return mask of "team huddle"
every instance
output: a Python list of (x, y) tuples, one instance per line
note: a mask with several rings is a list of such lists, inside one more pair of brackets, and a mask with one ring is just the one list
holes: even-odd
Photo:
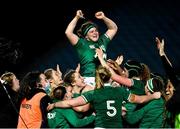
[[(117, 25), (102, 12), (102, 11), (95, 13), (95, 17), (103, 21), (107, 27), (107, 31), (101, 35), (96, 24), (91, 21), (86, 20), (82, 11), (78, 10), (75, 16), (66, 28), (65, 33), (70, 42), (76, 50), (79, 58), (79, 63), (76, 69), (71, 69), (62, 75), (58, 64), (56, 69), (50, 68), (43, 71), (45, 72), (34, 71), (27, 73), (23, 78), (19, 85), (19, 81), (14, 73), (4, 73), (1, 77), (1, 79), (8, 83), (1, 83), (2, 87), (6, 87), (9, 92), (13, 92), (13, 96), (10, 96), (14, 103), (18, 113), (11, 107), (6, 108), (6, 116), (8, 120), (12, 120), (11, 127), (24, 128), (99, 128), (180, 128), (179, 101), (178, 97), (179, 87), (179, 79), (178, 79), (171, 63), (164, 52), (164, 41), (156, 37), (156, 43), (158, 51), (166, 72), (167, 77), (157, 73), (152, 73), (147, 64), (134, 60), (123, 61), (123, 55), (118, 56), (116, 60), (107, 59), (107, 46), (117, 33), (118, 29)], [(79, 20), (85, 20), (75, 34), (74, 30)], [(2, 127), (8, 127), (4, 116), (0, 117)], [(13, 110), (15, 113), (9, 113), (9, 110)]]

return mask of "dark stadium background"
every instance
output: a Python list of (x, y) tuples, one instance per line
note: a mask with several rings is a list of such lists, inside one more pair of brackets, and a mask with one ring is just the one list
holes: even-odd
[(149, 0), (102, 0), (81, 1), (77, 0), (61, 0), (54, 2), (50, 1), (46, 2), (29, 1), (19, 2), (21, 1), (2, 3), (0, 5), (0, 72), (1, 74), (7, 71), (12, 71), (20, 77), (24, 75), (27, 72), (33, 70), (43, 70), (50, 67), (55, 68), (58, 63), (62, 71), (64, 72), (69, 68), (75, 68), (78, 62), (78, 58), (75, 51), (66, 38), (64, 32), (68, 24), (76, 14), (76, 10), (80, 9), (83, 11), (86, 18), (95, 22), (99, 25), (100, 31), (103, 32), (106, 27), (101, 21), (95, 19), (94, 13), (101, 10), (118, 25), (119, 29), (117, 35), (112, 41), (108, 48), (108, 58), (115, 59), (118, 55), (123, 54), (124, 56), (124, 60), (131, 59), (137, 60), (145, 63), (150, 67), (153, 72), (157, 72), (164, 74), (163, 68), (155, 46), (155, 37), (157, 36), (165, 39), (165, 50), (177, 71), (179, 72), (180, 56), (180, 9), (177, 1)]

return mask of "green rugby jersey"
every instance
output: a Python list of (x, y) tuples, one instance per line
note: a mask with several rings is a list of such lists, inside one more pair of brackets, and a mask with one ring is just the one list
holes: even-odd
[[(133, 83), (133, 84), (129, 89), (131, 93), (139, 95), (145, 95), (145, 83), (144, 83), (140, 80), (132, 79)], [(125, 118), (125, 119), (128, 123), (132, 123), (132, 115), (130, 114), (134, 114), (133, 113), (137, 108), (137, 106), (138, 104), (128, 102), (124, 104), (125, 109), (126, 107), (127, 112), (124, 118)], [(140, 105), (141, 107), (144, 105)], [(139, 113), (140, 115), (140, 110)], [(142, 110), (141, 113), (143, 112)], [(130, 125), (133, 126), (135, 125)], [(133, 123), (135, 123), (134, 121)]]
[(164, 125), (167, 129), (168, 127), (169, 129), (170, 125), (168, 125), (168, 121), (167, 123), (164, 123), (164, 121), (167, 116), (167, 118), (169, 117), (169, 113), (167, 112), (165, 112), (165, 108), (164, 105), (165, 101), (162, 97), (159, 99), (152, 100), (143, 107), (140, 109), (131, 113), (131, 118), (128, 122), (132, 124), (139, 122), (139, 127), (142, 128), (164, 128)]
[(95, 70), (96, 68), (100, 63), (97, 56), (96, 55), (95, 49), (97, 48), (101, 48), (103, 50), (104, 54), (104, 58), (106, 59), (106, 52), (107, 46), (110, 41), (110, 39), (104, 34), (105, 35), (101, 35), (97, 42), (88, 41), (88, 40), (81, 38), (79, 39), (77, 43), (74, 47), (75, 47), (78, 54), (78, 56), (80, 60), (81, 69), (80, 72), (81, 70), (81, 75), (87, 77), (95, 77)]
[(86, 100), (84, 101), (90, 102), (93, 106), (95, 110), (96, 114), (95, 123), (95, 127), (110, 128), (121, 128), (122, 126), (121, 109), (122, 105), (122, 101), (127, 100), (130, 94), (128, 90), (125, 89), (127, 88), (121, 87), (116, 87), (106, 86), (106, 87), (87, 92), (82, 94), (82, 97)]
[(133, 85), (129, 88), (131, 93), (138, 95), (145, 95), (145, 86), (146, 84), (142, 82), (144, 81), (133, 79), (132, 79), (133, 83)]
[(52, 110), (47, 114), (48, 124), (50, 128), (65, 128), (78, 127), (82, 127), (87, 125), (93, 122), (95, 118), (95, 116), (93, 115), (86, 117), (82, 119), (78, 118), (78, 117), (76, 113), (73, 109), (69, 108), (70, 109), (57, 108), (55, 108)]

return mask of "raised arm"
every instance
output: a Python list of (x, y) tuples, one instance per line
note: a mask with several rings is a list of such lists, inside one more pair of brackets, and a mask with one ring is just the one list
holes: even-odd
[(123, 55), (121, 55), (117, 57), (115, 61), (119, 66), (121, 65), (124, 59)]
[(80, 73), (80, 63), (78, 63), (78, 65), (75, 70), (77, 73)]
[(160, 56), (164, 56), (166, 59), (169, 65), (172, 67), (172, 65), (170, 61), (165, 53), (164, 48), (164, 40), (163, 38), (161, 42), (158, 37), (156, 37), (157, 49), (159, 50), (159, 54)]
[(117, 74), (111, 69), (103, 58), (103, 51), (100, 49), (96, 49), (96, 52), (98, 56), (98, 58), (102, 66), (105, 67), (110, 70), (111, 74), (111, 76), (112, 80), (113, 80), (123, 85), (130, 87), (133, 85), (132, 80), (128, 78), (121, 76)]
[(177, 86), (179, 82), (174, 69), (172, 66), (172, 65), (165, 53), (164, 48), (164, 40), (160, 41), (159, 38), (156, 37), (157, 49), (159, 50), (159, 54), (161, 58), (161, 60), (163, 64), (165, 71), (168, 76), (168, 77), (172, 83), (175, 88)]
[(117, 65), (119, 64), (115, 61), (111, 59), (108, 59), (107, 62), (108, 64), (117, 74), (122, 75), (123, 75), (124, 71), (120, 66), (121, 65)]
[(106, 32), (107, 36), (111, 39), (114, 37), (117, 32), (118, 28), (117, 26), (112, 20), (105, 16), (103, 12), (102, 11), (98, 11), (100, 12), (95, 13), (95, 17), (98, 19), (102, 19), (106, 25), (108, 29)]
[(62, 73), (58, 64), (57, 63), (56, 70), (57, 72), (60, 80), (60, 84), (64, 83), (63, 82), (62, 75)]
[(62, 73), (58, 64), (56, 66), (56, 70), (60, 76), (61, 77), (62, 77)]
[(73, 19), (69, 24), (66, 29), (65, 33), (67, 37), (72, 45), (76, 45), (79, 39), (79, 38), (74, 32), (74, 30), (79, 19), (82, 18), (83, 18), (83, 14), (81, 10), (78, 10), (76, 13), (76, 15)]

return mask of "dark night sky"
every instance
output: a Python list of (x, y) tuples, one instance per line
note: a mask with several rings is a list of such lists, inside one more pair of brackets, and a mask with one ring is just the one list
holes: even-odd
[[(75, 15), (77, 9), (82, 9), (87, 19), (94, 19), (94, 13), (100, 10), (107, 12), (111, 12), (111, 10), (116, 8), (121, 11), (125, 8), (130, 8), (136, 5), (137, 9), (144, 6), (153, 8), (154, 7), (158, 8), (158, 7), (162, 8), (164, 4), (168, 6), (169, 1), (161, 0), (101, 0), (88, 0), (90, 1), (84, 0), (61, 0), (54, 2), (50, 1), (46, 2), (29, 1), (0, 3), (0, 36), (9, 40), (12, 40), (14, 44), (19, 43), (18, 47), (22, 53), (21, 57), (18, 62), (14, 64), (10, 63), (3, 62), (3, 64), (1, 67), (1, 72), (5, 72), (3, 71), (6, 70), (18, 72), (22, 70), (28, 64), (30, 65), (33, 59), (40, 57), (48, 51), (58, 44), (58, 47), (62, 48), (66, 45), (67, 40), (64, 34), (65, 29), (70, 21)], [(174, 0), (173, 3), (175, 5), (178, 3)]]
[[(20, 49), (22, 54), (17, 63), (14, 63), (3, 61), (3, 65), (1, 70), (8, 70), (12, 71), (16, 70), (19, 71), (19, 67), (22, 68), (26, 65), (23, 64), (30, 64), (32, 59), (39, 57), (45, 53), (50, 49), (56, 44), (63, 49), (66, 39), (64, 32), (68, 23), (75, 15), (77, 9), (82, 9), (86, 15), (86, 17), (91, 19), (96, 11), (102, 10), (106, 10), (106, 9), (115, 5), (113, 2), (111, 3), (107, 0), (104, 1), (104, 3), (93, 0), (89, 3), (85, 1), (75, 0), (60, 0), (62, 1), (54, 2), (9, 2), (0, 4), (0, 37), (13, 41), (13, 45), (14, 44), (18, 43), (18, 49)], [(60, 42), (62, 44), (57, 44)]]
[[(103, 3), (99, 2), (94, 3), (96, 1), (94, 0), (91, 1), (92, 3), (87, 3), (86, 1), (70, 0), (62, 0), (58, 2), (37, 2), (14, 3), (10, 3), (2, 5), (1, 6), (1, 18), (1, 22), (0, 26), (1, 28), (0, 32), (1, 36), (7, 37), (10, 39), (18, 41), (22, 44), (24, 49), (30, 50), (29, 48), (33, 47), (34, 48), (34, 52), (38, 51), (42, 51), (41, 50), (42, 45), (44, 49), (51, 47), (52, 44), (57, 42), (60, 40), (64, 40), (65, 38), (64, 32), (67, 25), (67, 23), (75, 14), (77, 9), (81, 9), (85, 12), (88, 17), (93, 17), (92, 14), (94, 15), (94, 12), (98, 10), (106, 10), (110, 5), (110, 7), (114, 6), (114, 3), (110, 3), (105, 0), (107, 2)], [(92, 8), (88, 8), (91, 7), (92, 5)]]

